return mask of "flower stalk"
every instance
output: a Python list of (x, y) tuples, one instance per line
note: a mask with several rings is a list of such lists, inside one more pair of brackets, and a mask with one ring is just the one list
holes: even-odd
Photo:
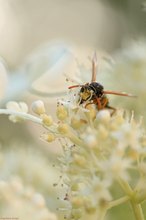
[(28, 120), (38, 124), (41, 124), (42, 126), (42, 119), (39, 118), (27, 113), (23, 112), (19, 112), (14, 110), (4, 109), (0, 109), (0, 114), (11, 115), (19, 117), (22, 119)]
[(145, 220), (141, 205), (136, 203), (137, 202), (135, 202), (131, 200), (131, 205), (134, 215), (135, 215), (135, 219), (138, 220)]

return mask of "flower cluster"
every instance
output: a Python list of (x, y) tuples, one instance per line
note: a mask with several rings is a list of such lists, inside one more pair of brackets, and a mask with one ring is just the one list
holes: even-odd
[[(65, 173), (65, 182), (68, 187), (67, 194), (65, 198), (70, 205), (70, 211), (69, 219), (85, 219), (89, 215), (95, 216), (95, 219), (102, 219), (113, 202), (114, 198), (112, 191), (115, 183), (118, 183), (125, 193), (126, 196), (130, 196), (131, 192), (127, 194), (127, 183), (133, 183), (133, 178), (132, 170), (140, 174), (141, 178), (135, 181), (136, 193), (135, 197), (139, 198), (144, 192), (143, 188), (139, 187), (140, 182), (145, 180), (145, 176), (142, 175), (142, 171), (140, 167), (145, 164), (144, 160), (146, 151), (146, 138), (141, 127), (140, 123), (136, 123), (133, 118), (133, 115), (130, 116), (126, 115), (121, 111), (117, 111), (115, 115), (112, 116), (108, 110), (97, 111), (95, 106), (91, 106), (87, 109), (83, 109), (78, 106), (72, 109), (69, 107), (60, 104), (57, 108), (57, 116), (59, 120), (57, 124), (53, 124), (56, 128), (52, 134), (52, 131), (48, 133), (49, 141), (51, 136), (53, 135), (52, 142), (56, 138), (61, 138), (61, 141), (64, 152), (62, 159), (62, 172)], [(125, 201), (131, 197), (124, 197)], [(69, 141), (66, 143), (66, 139)]]
[[(51, 142), (58, 138), (62, 146), (63, 153), (60, 159), (60, 170), (62, 173), (63, 178), (62, 178), (65, 194), (63, 199), (66, 204), (67, 210), (66, 219), (89, 219), (92, 215), (92, 219), (103, 219), (107, 211), (111, 208), (127, 201), (132, 201), (133, 208), (146, 199), (146, 190), (143, 183), (146, 181), (145, 169), (146, 165), (145, 161), (146, 153), (146, 138), (144, 130), (141, 125), (141, 121), (137, 122), (134, 119), (133, 113), (129, 114), (121, 110), (117, 110), (115, 114), (111, 116), (111, 112), (108, 110), (104, 110), (98, 111), (96, 105), (89, 105), (85, 108), (77, 104), (78, 92), (75, 93), (71, 91), (67, 100), (61, 100), (58, 102), (56, 111), (57, 121), (54, 121), (52, 117), (46, 111), (44, 104), (41, 100), (35, 101), (32, 105), (32, 110), (37, 116), (22, 112), (22, 119), (28, 119), (38, 123), (45, 127), (47, 131), (40, 136), (48, 142)], [(113, 190), (116, 183), (119, 188), (123, 190), (123, 192), (118, 199), (114, 197)], [(9, 108), (6, 110), (8, 115), (12, 113)], [(139, 213), (137, 219), (141, 220), (142, 218)], [(135, 179), (138, 174), (139, 178)], [(20, 117), (20, 112), (18, 111)]]

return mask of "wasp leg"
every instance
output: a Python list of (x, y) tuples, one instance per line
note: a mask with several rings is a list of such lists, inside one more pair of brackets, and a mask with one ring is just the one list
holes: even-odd
[(102, 109), (106, 108), (108, 105), (108, 99), (106, 98), (104, 98), (102, 102)]
[(113, 110), (111, 114), (112, 117), (113, 115), (116, 111), (116, 108), (112, 107), (107, 105), (106, 108)]
[(96, 102), (98, 109), (99, 110), (103, 109), (100, 99), (97, 97), (96, 98)]

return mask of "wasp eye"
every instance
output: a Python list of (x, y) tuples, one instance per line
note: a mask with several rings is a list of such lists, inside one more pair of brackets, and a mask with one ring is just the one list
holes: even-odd
[(81, 92), (83, 93), (85, 90), (85, 88), (83, 86), (80, 91)]

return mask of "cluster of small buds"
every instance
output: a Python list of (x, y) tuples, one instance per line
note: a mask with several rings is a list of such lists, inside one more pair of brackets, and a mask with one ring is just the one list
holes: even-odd
[[(112, 194), (112, 187), (115, 181), (116, 182), (120, 183), (121, 181), (126, 182), (132, 181), (131, 170), (136, 170), (139, 174), (139, 166), (145, 157), (145, 150), (146, 144), (141, 140), (146, 138), (143, 135), (143, 130), (134, 121), (130, 121), (123, 116), (121, 112), (117, 112), (115, 116), (111, 117), (108, 111), (98, 113), (96, 118), (91, 124), (87, 124), (86, 127), (82, 133), (79, 132), (77, 135), (80, 139), (80, 143), (72, 150), (71, 157), (71, 164), (69, 164), (67, 172), (72, 184), (78, 182), (78, 184), (80, 189), (76, 191), (71, 191), (71, 201), (76, 196), (83, 200), (82, 203), (82, 210), (80, 206), (78, 208), (83, 214), (83, 209), (87, 213), (90, 211), (86, 207), (84, 200), (90, 199), (91, 202), (89, 203), (96, 214), (97, 207), (101, 207), (103, 200), (107, 205), (114, 198)], [(139, 181), (138, 179), (136, 185), (139, 185)], [(75, 207), (73, 205), (73, 210)], [(76, 219), (76, 216), (73, 217)]]
[[(64, 161), (62, 165), (65, 171), (68, 181), (65, 182), (69, 189), (69, 194), (67, 202), (70, 202), (71, 207), (71, 212), (68, 218), (79, 219), (84, 219), (90, 215), (95, 216), (93, 219), (102, 219), (105, 213), (105, 210), (108, 210), (115, 198), (112, 193), (113, 187), (116, 181), (121, 187), (126, 194), (126, 190), (124, 187), (124, 183), (128, 183), (133, 180), (132, 170), (141, 174), (141, 169), (140, 171), (141, 163), (145, 159), (146, 145), (146, 137), (140, 122), (135, 122), (132, 112), (130, 116), (121, 110), (117, 110), (115, 114), (112, 117), (109, 110), (103, 110), (98, 112), (95, 106), (90, 105), (86, 111), (82, 111), (82, 108), (78, 107), (75, 109), (67, 109), (63, 106), (58, 106), (58, 108), (66, 112), (64, 121), (59, 120), (58, 130), (60, 134), (64, 135), (64, 137), (69, 139), (73, 145), (72, 148), (69, 141), (68, 150), (65, 149), (63, 156)], [(137, 191), (136, 197), (139, 198), (143, 188)], [(134, 186), (140, 188), (138, 187), (142, 180), (138, 179)], [(127, 199), (123, 201), (127, 201)], [(57, 114), (58, 116), (58, 109)]]
[[(117, 182), (124, 191), (123, 183), (131, 181), (133, 177), (131, 171), (133, 170), (140, 174), (142, 172), (139, 168), (144, 161), (146, 149), (146, 138), (139, 122), (137, 124), (133, 118), (133, 114), (130, 116), (126, 115), (124, 111), (118, 110), (112, 117), (109, 110), (97, 111), (96, 106), (91, 105), (85, 110), (76, 104), (76, 108), (70, 108), (70, 105), (65, 105), (65, 101), (58, 104), (56, 114), (58, 121), (57, 123), (53, 122), (46, 137), (47, 137), (49, 142), (55, 140), (55, 138), (64, 139), (68, 139), (68, 145), (61, 141), (64, 152), (61, 159), (62, 163), (61, 170), (63, 170), (65, 182), (63, 184), (67, 186), (68, 198), (64, 200), (70, 204), (70, 214), (65, 218), (70, 219), (84, 219), (90, 215), (95, 216), (95, 219), (102, 219), (105, 212), (111, 205), (113, 199), (114, 201), (114, 195), (112, 195), (112, 191), (114, 183)], [(142, 180), (138, 178), (136, 185), (138, 189)], [(139, 198), (142, 192), (138, 190), (137, 198)]]
[(68, 126), (65, 122), (68, 116), (68, 114), (67, 110), (62, 104), (57, 106), (57, 109), (56, 114), (59, 121), (56, 124), (53, 120), (51, 116), (46, 113), (46, 111), (45, 106), (43, 102), (39, 100), (38, 100), (32, 103), (32, 111), (40, 117), (42, 124), (49, 132), (46, 133), (41, 136), (43, 139), (49, 142), (51, 142), (55, 140), (56, 138), (63, 137), (67, 134), (69, 130), (68, 131)]
[[(138, 220), (143, 219), (141, 215), (139, 203), (146, 200), (146, 190), (143, 184), (146, 180), (144, 168), (146, 165), (145, 161), (146, 153), (146, 136), (140, 121), (136, 122), (134, 119), (133, 113), (129, 114), (121, 110), (117, 110), (112, 116), (110, 110), (105, 109), (98, 111), (96, 105), (89, 105), (85, 108), (70, 100), (70, 101), (61, 100), (58, 104), (56, 114), (57, 118), (57, 122), (54, 121), (50, 115), (48, 115), (43, 102), (41, 101), (35, 101), (32, 105), (33, 112), (39, 116), (37, 117), (29, 115), (28, 119), (39, 123), (46, 128), (46, 133), (41, 136), (49, 142), (59, 139), (63, 149), (63, 153), (60, 159), (61, 163), (60, 166), (63, 173), (63, 184), (67, 192), (64, 200), (68, 208), (68, 214), (65, 219), (86, 219), (92, 214), (92, 219), (98, 219), (102, 220), (109, 209), (124, 202), (130, 201), (135, 209), (137, 209), (136, 215)], [(116, 200), (113, 193), (113, 188), (115, 184), (119, 186), (120, 190), (123, 189), (123, 196)], [(135, 175), (133, 176), (134, 172), (139, 178), (135, 179)], [(132, 186), (129, 185), (133, 181)]]

